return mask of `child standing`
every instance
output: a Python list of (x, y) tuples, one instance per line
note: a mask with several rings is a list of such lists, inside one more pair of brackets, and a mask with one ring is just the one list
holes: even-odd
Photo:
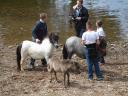
[(103, 29), (102, 24), (103, 24), (101, 20), (97, 20), (96, 22), (97, 32), (98, 36), (99, 34), (99, 40), (100, 42), (98, 50), (98, 59), (101, 65), (104, 64), (105, 64), (104, 56), (106, 56), (106, 48), (107, 44), (105, 38), (105, 36), (106, 38), (105, 33)]
[(93, 80), (93, 67), (94, 65), (96, 76), (97, 76), (97, 80), (103, 80), (103, 77), (101, 72), (100, 69), (98, 62), (97, 56), (98, 56), (96, 48), (97, 45), (99, 45), (99, 37), (96, 32), (92, 29), (92, 24), (89, 20), (86, 25), (87, 31), (83, 33), (82, 38), (82, 44), (87, 47), (85, 47), (86, 53), (85, 51), (86, 57), (86, 59), (88, 67), (88, 80)]

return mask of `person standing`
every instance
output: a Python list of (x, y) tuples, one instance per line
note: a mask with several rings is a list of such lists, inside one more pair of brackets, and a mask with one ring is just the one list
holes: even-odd
[(106, 56), (106, 48), (107, 44), (105, 38), (106, 36), (104, 31), (102, 25), (103, 24), (101, 20), (97, 20), (96, 23), (97, 31), (96, 29), (98, 36), (99, 34), (100, 46), (99, 44), (98, 54), (98, 58), (101, 65), (105, 64), (104, 56)]
[(97, 55), (98, 55), (97, 52), (97, 47), (99, 44), (99, 37), (96, 32), (92, 29), (92, 24), (89, 20), (86, 25), (87, 31), (83, 33), (82, 38), (82, 42), (81, 42), (85, 47), (86, 45), (85, 49), (86, 51), (85, 55), (86, 53), (86, 60), (88, 67), (88, 80), (93, 80), (93, 66), (94, 64), (95, 71), (97, 78), (97, 80), (103, 80), (103, 77), (101, 72), (100, 69), (98, 62)]
[(88, 20), (89, 16), (88, 11), (83, 5), (83, 0), (77, 0), (76, 2), (77, 4), (73, 6), (72, 11), (70, 15), (71, 16), (71, 20), (69, 21), (73, 21), (76, 33), (76, 36), (81, 37), (82, 37), (83, 32), (86, 30), (86, 23)]
[[(40, 13), (40, 18), (37, 22), (32, 31), (32, 41), (37, 43), (41, 43), (44, 38), (48, 35), (48, 31), (46, 22), (47, 18), (47, 14), (45, 13)], [(35, 59), (31, 58), (30, 65), (32, 65), (32, 68), (34, 68)], [(41, 60), (43, 65), (47, 65), (45, 64), (47, 63), (45, 59), (43, 59)], [(37, 50), (38, 50), (38, 49), (37, 48)]]

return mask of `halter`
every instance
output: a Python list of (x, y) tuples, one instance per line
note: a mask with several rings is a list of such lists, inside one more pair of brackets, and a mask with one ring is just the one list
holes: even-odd
[(51, 33), (49, 37), (51, 43), (52, 43), (54, 47), (58, 48), (58, 42), (59, 38), (57, 34), (53, 33)]

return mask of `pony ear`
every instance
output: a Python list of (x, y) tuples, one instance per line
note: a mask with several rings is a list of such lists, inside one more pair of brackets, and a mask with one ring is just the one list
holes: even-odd
[(49, 38), (49, 39), (52, 44), (52, 39), (53, 33), (50, 33)]
[(55, 32), (54, 35), (55, 35), (57, 40), (59, 40), (59, 32)]

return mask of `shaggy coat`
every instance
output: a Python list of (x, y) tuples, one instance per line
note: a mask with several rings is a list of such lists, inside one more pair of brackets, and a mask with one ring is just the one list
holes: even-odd
[(70, 84), (69, 77), (69, 73), (70, 71), (74, 71), (78, 73), (80, 73), (79, 68), (79, 67), (78, 63), (70, 60), (69, 59), (65, 60), (61, 60), (58, 58), (53, 57), (49, 59), (48, 66), (48, 70), (51, 74), (51, 82), (52, 80), (52, 72), (54, 72), (56, 80), (58, 81), (57, 78), (56, 72), (63, 72), (64, 74), (64, 86), (66, 86), (65, 82), (66, 84), (66, 74), (67, 76), (67, 84), (69, 85)]

